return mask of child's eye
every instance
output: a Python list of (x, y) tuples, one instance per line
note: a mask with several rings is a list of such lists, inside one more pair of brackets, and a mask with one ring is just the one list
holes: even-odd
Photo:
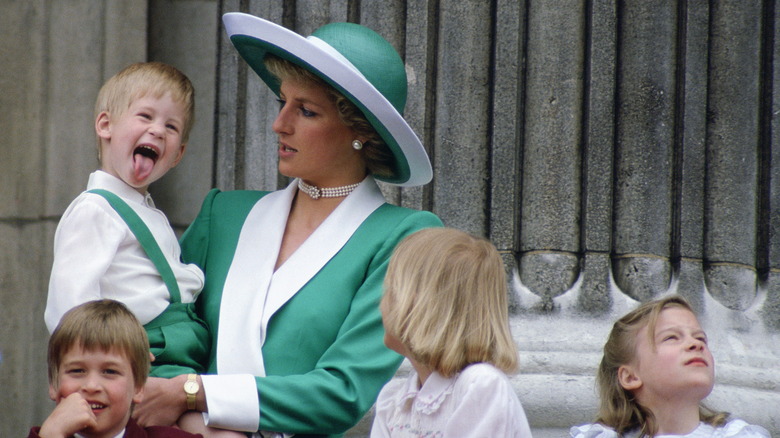
[(105, 374), (113, 375), (117, 375), (121, 373), (118, 370), (114, 369), (106, 369), (102, 372)]
[(150, 120), (151, 120), (151, 116), (149, 114), (145, 113), (139, 113), (138, 116), (145, 119)]
[(677, 340), (678, 339), (677, 335), (668, 335), (663, 338), (663, 341), (673, 340)]
[(66, 374), (82, 374), (84, 373), (84, 369), (78, 368), (72, 368), (66, 370)]
[(179, 131), (178, 127), (175, 125), (170, 124), (166, 125), (166, 128), (174, 131), (177, 132)]

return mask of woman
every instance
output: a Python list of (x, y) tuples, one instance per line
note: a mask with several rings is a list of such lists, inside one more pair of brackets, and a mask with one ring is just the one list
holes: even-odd
[(373, 177), (401, 186), (421, 185), (431, 180), (431, 167), (421, 143), (400, 114), (406, 100), (406, 78), (403, 63), (390, 44), (368, 28), (351, 23), (332, 23), (319, 29), (307, 39), (267, 21), (246, 14), (230, 13), (223, 17), (227, 32), (241, 55), (279, 97), (280, 111), (272, 127), (279, 136), (279, 171), (284, 175), (295, 179), (286, 189), (275, 192), (210, 192), (199, 215), (182, 239), (184, 259), (199, 265), (206, 273), (206, 284), (197, 305), (211, 329), (213, 341), (209, 375), (189, 376), (191, 389), (183, 390), (188, 375), (168, 380), (152, 379), (146, 388), (145, 400), (134, 415), (144, 423), (171, 423), (189, 408), (207, 413), (208, 425), (235, 430), (338, 436), (355, 424), (373, 404), (382, 385), (393, 376), (402, 358), (382, 345), (384, 335), (378, 306), (387, 263), (396, 243), (418, 229), (442, 225), (433, 214), (387, 205)]

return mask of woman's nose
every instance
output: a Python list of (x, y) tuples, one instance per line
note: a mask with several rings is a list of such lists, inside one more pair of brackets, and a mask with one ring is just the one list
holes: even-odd
[(288, 111), (283, 107), (282, 107), (276, 117), (272, 125), (273, 131), (278, 134), (287, 134), (291, 133), (291, 125), (289, 120)]

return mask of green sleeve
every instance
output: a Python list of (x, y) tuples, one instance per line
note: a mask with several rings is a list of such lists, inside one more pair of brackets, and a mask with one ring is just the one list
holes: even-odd
[(183, 262), (188, 263), (193, 263), (199, 267), (205, 272), (205, 265), (208, 249), (210, 226), (210, 221), (212, 206), (215, 198), (220, 193), (219, 189), (211, 189), (204, 200), (200, 211), (198, 215), (183, 234), (180, 241)]

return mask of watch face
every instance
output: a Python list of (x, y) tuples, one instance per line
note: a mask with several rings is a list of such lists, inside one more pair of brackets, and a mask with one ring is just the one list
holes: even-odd
[(197, 393), (199, 389), (199, 386), (197, 382), (191, 381), (189, 381), (185, 383), (184, 388), (185, 392), (190, 393)]

